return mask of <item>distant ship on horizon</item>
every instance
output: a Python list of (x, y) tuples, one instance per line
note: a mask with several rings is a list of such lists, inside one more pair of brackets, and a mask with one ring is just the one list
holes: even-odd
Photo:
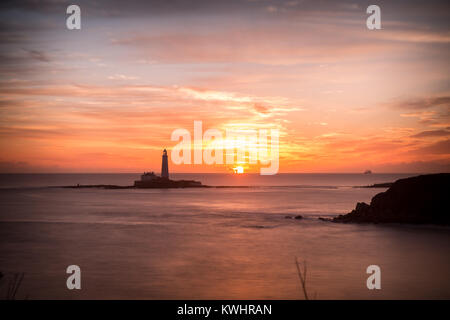
[(368, 170), (364, 171), (364, 174), (372, 174), (372, 171), (371, 170)]

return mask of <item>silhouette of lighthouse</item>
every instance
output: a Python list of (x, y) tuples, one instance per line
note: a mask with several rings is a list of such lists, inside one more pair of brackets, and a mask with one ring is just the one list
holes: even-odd
[(167, 152), (166, 149), (164, 149), (162, 157), (162, 162), (161, 177), (164, 178), (169, 179), (168, 162)]

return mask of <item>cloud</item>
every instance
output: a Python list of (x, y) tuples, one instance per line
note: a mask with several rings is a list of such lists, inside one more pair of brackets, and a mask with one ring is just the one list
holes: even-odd
[(450, 96), (437, 96), (439, 97), (420, 98), (404, 100), (392, 103), (392, 106), (399, 109), (416, 110), (431, 109), (429, 108), (441, 107), (450, 108)]
[[(256, 127), (265, 125), (268, 117), (274, 126), (279, 126), (283, 119), (281, 116), (298, 109), (294, 107), (265, 107), (274, 103), (281, 105), (290, 103), (286, 98), (253, 96), (224, 91), (213, 91), (200, 88), (186, 87), (137, 85), (105, 86), (79, 85), (61, 85), (31, 86), (14, 83), (3, 83), (4, 96), (0, 100), (0, 137), (7, 139), (12, 138), (41, 139), (56, 139), (64, 137), (68, 139), (83, 139), (90, 135), (103, 139), (107, 137), (113, 140), (118, 137), (129, 135), (139, 139), (150, 132), (152, 137), (170, 136), (170, 132), (179, 127), (191, 126), (194, 120), (204, 120), (206, 125), (218, 128), (225, 124), (242, 123), (250, 123)], [(253, 105), (264, 105), (264, 117), (255, 116)]]
[(266, 106), (260, 104), (256, 104), (255, 103), (254, 108), (257, 112), (265, 115), (269, 113), (269, 108)]
[[(338, 27), (314, 22), (306, 23), (297, 30), (293, 30), (290, 26), (269, 22), (257, 26), (244, 22), (237, 22), (233, 24), (225, 22), (223, 27), (218, 29), (214, 24), (207, 30), (186, 30), (159, 32), (155, 34), (136, 31), (123, 32), (117, 35), (111, 40), (111, 44), (119, 46), (125, 46), (133, 49), (144, 57), (149, 56), (160, 63), (203, 63), (226, 62), (247, 62), (271, 65), (284, 65), (304, 63), (333, 63), (350, 61), (355, 57), (368, 59), (379, 54), (387, 55), (406, 49), (389, 40), (383, 43), (375, 42), (363, 34), (347, 26)], [(345, 37), (337, 36), (336, 33), (348, 35)]]
[(446, 139), (448, 140), (442, 140), (420, 148), (416, 149), (415, 152), (421, 154), (429, 154), (427, 155), (434, 154), (440, 154), (450, 156), (450, 139)]
[(429, 131), (423, 131), (419, 133), (413, 135), (410, 137), (417, 138), (421, 138), (436, 137), (450, 136), (450, 131), (448, 130), (431, 130)]
[(51, 60), (47, 54), (47, 53), (37, 50), (26, 50), (26, 51), (32, 59), (42, 62), (50, 62)]
[(405, 173), (437, 173), (450, 172), (450, 162), (448, 159), (446, 160), (417, 161), (412, 161), (408, 162), (402, 161), (393, 163), (391, 162), (381, 163), (372, 167), (375, 172), (382, 172)]
[(65, 170), (60, 168), (58, 165), (38, 165), (32, 164), (26, 161), (0, 161), (0, 173), (29, 173), (44, 172), (42, 173), (51, 172), (65, 172)]
[(266, 11), (270, 13), (274, 13), (278, 12), (278, 8), (276, 6), (270, 5), (271, 6), (267, 6), (265, 9)]
[(124, 74), (114, 74), (116, 75), (109, 76), (108, 79), (113, 80), (134, 80), (139, 79), (139, 77), (123, 75)]

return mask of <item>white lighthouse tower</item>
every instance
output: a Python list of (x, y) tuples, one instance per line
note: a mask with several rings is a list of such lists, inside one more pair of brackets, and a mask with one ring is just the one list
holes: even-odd
[(164, 149), (162, 157), (162, 162), (161, 177), (164, 178), (169, 179), (168, 161), (167, 153), (166, 149)]

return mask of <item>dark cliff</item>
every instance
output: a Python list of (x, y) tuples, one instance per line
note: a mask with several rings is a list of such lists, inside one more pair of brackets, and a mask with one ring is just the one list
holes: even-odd
[(386, 191), (378, 194), (373, 197), (370, 204), (362, 203), (357, 203), (356, 208), (348, 214), (339, 216), (333, 219), (333, 222), (382, 223), (434, 224), (445, 225), (450, 225), (450, 199), (449, 195), (450, 185), (450, 173), (436, 174), (424, 175), (398, 180)]

